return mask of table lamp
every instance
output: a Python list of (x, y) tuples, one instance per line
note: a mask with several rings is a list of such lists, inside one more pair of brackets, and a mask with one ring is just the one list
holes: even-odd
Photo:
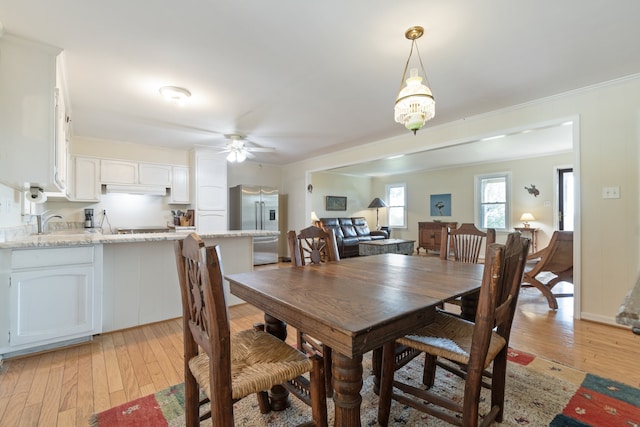
[(529, 228), (530, 226), (529, 221), (535, 221), (535, 219), (533, 215), (530, 213), (526, 212), (522, 214), (520, 218), (520, 221), (523, 221), (523, 225), (525, 228)]
[(386, 203), (380, 198), (376, 198), (369, 204), (368, 208), (376, 208), (376, 230), (380, 230), (379, 219), (379, 208), (386, 207), (387, 207)]
[(320, 221), (315, 211), (312, 211), (311, 214), (311, 221), (312, 225), (313, 225), (317, 227)]

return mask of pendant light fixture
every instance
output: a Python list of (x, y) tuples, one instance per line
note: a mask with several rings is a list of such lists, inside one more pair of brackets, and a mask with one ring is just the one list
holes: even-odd
[[(435, 101), (432, 94), (416, 41), (419, 38), (425, 33), (423, 27), (415, 26), (408, 29), (405, 33), (405, 37), (412, 41), (410, 53), (405, 66), (401, 80), (399, 93), (396, 100), (394, 110), (394, 117), (396, 122), (402, 124), (415, 134), (426, 122), (435, 116)], [(423, 77), (420, 76), (417, 68), (411, 68), (409, 78), (406, 78), (407, 71), (414, 48), (414, 46), (417, 53), (422, 73), (426, 84), (423, 84)], [(402, 88), (404, 82), (406, 86)]]

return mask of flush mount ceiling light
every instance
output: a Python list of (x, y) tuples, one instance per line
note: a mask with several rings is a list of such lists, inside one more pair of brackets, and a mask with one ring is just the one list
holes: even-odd
[[(410, 53), (405, 66), (400, 85), (400, 89), (395, 103), (394, 112), (395, 121), (402, 124), (415, 134), (426, 122), (435, 116), (435, 101), (432, 94), (416, 41), (419, 38), (423, 35), (424, 29), (419, 26), (415, 26), (408, 29), (405, 33), (405, 37), (412, 41)], [(406, 79), (406, 75), (414, 48), (415, 47), (426, 85), (422, 83), (423, 79), (418, 73), (418, 69), (413, 67), (410, 71), (410, 77)], [(401, 87), (406, 81), (406, 87)]]
[(168, 102), (180, 105), (184, 105), (187, 98), (191, 97), (191, 92), (184, 88), (173, 86), (164, 86), (159, 89), (160, 94), (165, 98)]

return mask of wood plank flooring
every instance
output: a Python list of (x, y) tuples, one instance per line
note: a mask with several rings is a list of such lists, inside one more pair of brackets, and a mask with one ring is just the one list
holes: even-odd
[[(45, 353), (5, 361), (0, 370), (0, 426), (86, 426), (91, 414), (160, 390), (183, 381), (181, 320), (176, 319), (102, 335), (89, 343)], [(560, 309), (550, 312), (544, 298), (535, 289), (525, 289), (521, 294), (511, 339), (511, 347), (635, 386), (640, 388), (640, 366), (637, 362), (640, 351), (640, 337), (634, 335), (627, 329), (584, 321), (574, 321), (571, 314), (573, 298), (559, 299)], [(262, 320), (262, 313), (247, 304), (230, 308), (232, 331), (251, 328), (252, 324)], [(288, 341), (292, 343), (296, 335), (290, 330)]]

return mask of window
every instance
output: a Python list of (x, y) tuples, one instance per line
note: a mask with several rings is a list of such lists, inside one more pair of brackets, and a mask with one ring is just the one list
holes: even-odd
[(395, 184), (387, 185), (386, 188), (388, 211), (388, 224), (390, 228), (407, 228), (406, 195), (406, 184), (402, 184)]
[(510, 203), (509, 199), (510, 189), (510, 174), (506, 173), (501, 173), (497, 174), (485, 175), (476, 176), (476, 194), (477, 222), (480, 228), (491, 228), (504, 230), (510, 228)]

